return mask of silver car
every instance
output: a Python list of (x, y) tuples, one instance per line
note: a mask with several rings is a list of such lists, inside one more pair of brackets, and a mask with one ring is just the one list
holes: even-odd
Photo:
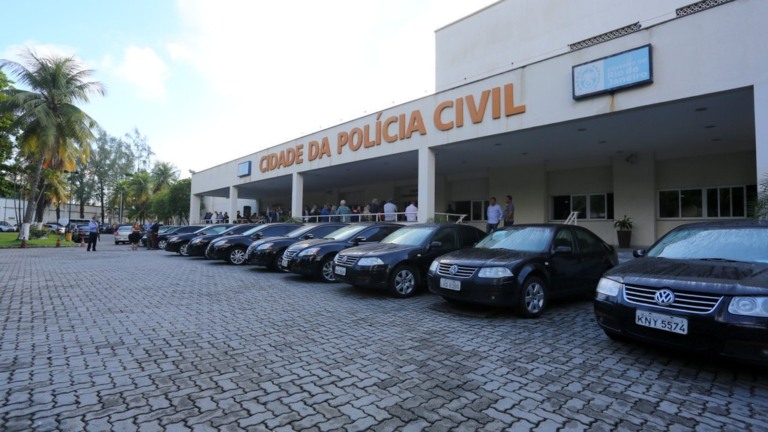
[(129, 236), (133, 228), (129, 225), (124, 225), (117, 228), (114, 233), (114, 241), (116, 245), (122, 243), (129, 244)]

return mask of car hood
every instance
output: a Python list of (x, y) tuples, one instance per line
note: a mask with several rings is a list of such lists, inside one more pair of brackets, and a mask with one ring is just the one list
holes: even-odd
[(314, 246), (326, 245), (336, 243), (343, 244), (348, 243), (345, 241), (326, 238), (317, 238), (313, 239), (302, 240), (293, 244), (291, 247), (295, 249), (303, 249)]
[(732, 294), (753, 294), (766, 295), (768, 291), (768, 264), (725, 261), (687, 260), (680, 260), (661, 258), (644, 257), (635, 259), (609, 270), (606, 275), (615, 279), (620, 277), (625, 284), (643, 286), (666, 287), (684, 290), (712, 293), (725, 295)]
[(449, 264), (460, 264), (479, 267), (484, 266), (509, 266), (532, 257), (544, 255), (541, 253), (515, 251), (507, 249), (467, 248), (452, 252), (437, 258), (438, 262)]
[(368, 244), (346, 249), (343, 253), (344, 255), (361, 257), (364, 256), (376, 256), (393, 253), (408, 251), (421, 248), (420, 246), (402, 245), (387, 243), (376, 243), (372, 244)]

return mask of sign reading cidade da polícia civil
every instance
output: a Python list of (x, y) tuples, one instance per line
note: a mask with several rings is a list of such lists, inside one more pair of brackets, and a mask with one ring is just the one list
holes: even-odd
[(574, 66), (572, 67), (573, 99), (580, 99), (635, 86), (653, 83), (651, 45), (649, 44), (637, 48)]

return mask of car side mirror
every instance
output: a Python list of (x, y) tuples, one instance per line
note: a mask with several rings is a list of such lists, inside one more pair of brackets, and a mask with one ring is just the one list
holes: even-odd
[(353, 242), (354, 244), (358, 244), (366, 241), (367, 239), (366, 237), (360, 236), (355, 238), (354, 237)]
[(638, 249), (633, 251), (633, 256), (636, 258), (640, 258), (645, 257), (646, 253), (646, 250), (644, 249)]
[(438, 241), (432, 241), (429, 246), (430, 249), (437, 249), (442, 247), (442, 242)]
[(556, 246), (553, 252), (555, 254), (559, 254), (568, 255), (573, 253), (573, 251), (572, 247), (568, 246)]
[(263, 233), (259, 232), (260, 233), (256, 233), (255, 238), (258, 239), (262, 239), (263, 237)]
[(303, 236), (302, 235), (302, 239), (308, 240), (309, 239), (313, 239), (314, 237), (314, 235), (312, 234), (307, 234)]

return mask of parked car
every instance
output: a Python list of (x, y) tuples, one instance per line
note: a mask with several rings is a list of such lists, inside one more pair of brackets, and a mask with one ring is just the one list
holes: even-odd
[(247, 258), (247, 250), (252, 243), (263, 238), (281, 236), (293, 231), (302, 226), (300, 223), (269, 223), (267, 224), (261, 224), (241, 235), (234, 235), (222, 237), (211, 242), (206, 249), (205, 256), (208, 259), (222, 259), (234, 265), (241, 265), (245, 263)]
[(287, 270), (301, 275), (313, 277), (324, 282), (335, 282), (335, 275), (333, 269), (333, 260), (339, 251), (364, 244), (377, 243), (391, 233), (403, 227), (403, 225), (391, 223), (356, 223), (340, 228), (324, 237), (300, 241), (287, 248), (280, 264), (281, 270)]
[(271, 270), (278, 270), (278, 265), (281, 261), (284, 252), (289, 246), (301, 240), (305, 240), (315, 238), (321, 238), (342, 227), (348, 225), (347, 223), (337, 222), (326, 222), (328, 223), (312, 224), (306, 225), (296, 229), (283, 236), (275, 237), (268, 237), (254, 242), (247, 248), (247, 261), (252, 264), (266, 267)]
[(334, 261), (334, 271), (337, 280), (356, 286), (388, 289), (392, 295), (402, 298), (414, 296), (424, 283), (428, 268), (435, 258), (458, 249), (471, 247), (485, 236), (485, 232), (470, 225), (454, 224), (423, 223), (406, 226), (392, 233), (377, 244), (371, 244), (350, 248), (338, 253)]
[(89, 228), (87, 224), (80, 224), (75, 227), (72, 232), (72, 241), (76, 243), (80, 243), (82, 241), (87, 241), (89, 236)]
[(114, 232), (114, 241), (116, 245), (123, 243), (127, 244), (130, 243), (129, 236), (132, 231), (132, 225), (119, 225)]
[(163, 248), (165, 251), (177, 253), (183, 256), (188, 256), (187, 248), (190, 240), (198, 236), (221, 233), (232, 227), (234, 224), (215, 224), (213, 225), (206, 225), (192, 232), (182, 233), (177, 232), (167, 238)]
[[(160, 239), (163, 234), (169, 234), (182, 227), (181, 226), (175, 225), (160, 225), (158, 232), (158, 238), (159, 238), (158, 242), (160, 243)], [(141, 246), (145, 247), (147, 243), (147, 237), (148, 231), (142, 226), (142, 236), (140, 240)], [(163, 240), (167, 239), (167, 236), (162, 237)], [(201, 224), (197, 226), (202, 226)]]
[(10, 224), (9, 222), (5, 221), (0, 221), (0, 232), (7, 232), (16, 231), (17, 229), (15, 224)]
[(596, 286), (604, 272), (618, 264), (618, 258), (616, 250), (589, 230), (579, 226), (558, 224), (539, 224), (535, 225), (515, 225), (493, 232), (472, 248), (459, 250), (439, 257), (431, 263), (427, 276), (429, 290), (449, 301), (492, 305), (515, 308), (520, 315), (527, 317), (539, 317), (547, 307), (550, 299), (575, 294), (594, 296)]
[[(163, 227), (162, 226), (158, 232), (158, 242), (157, 249), (164, 249), (168, 238), (174, 235), (180, 234), (191, 233), (196, 231), (206, 226), (204, 225), (185, 225), (173, 227), (162, 232), (161, 231)], [(142, 237), (142, 244), (146, 245), (146, 236)], [(149, 236), (149, 231), (145, 234)]]
[(197, 236), (190, 240), (187, 246), (186, 253), (187, 251), (187, 256), (205, 256), (205, 252), (210, 242), (223, 236), (236, 235), (245, 235), (245, 233), (259, 226), (259, 224), (238, 224), (240, 225), (235, 225), (220, 233), (214, 234), (208, 234)]
[(66, 228), (65, 226), (58, 223), (55, 223), (49, 222), (44, 224), (43, 223), (43, 227), (52, 233), (60, 234), (64, 234), (66, 232)]
[(683, 225), (666, 234), (647, 250), (635, 250), (636, 259), (622, 264), (606, 273), (599, 283), (594, 305), (597, 322), (607, 335), (614, 339), (632, 339), (687, 350), (714, 353), (764, 365), (768, 363), (768, 224), (764, 221), (723, 221)]

